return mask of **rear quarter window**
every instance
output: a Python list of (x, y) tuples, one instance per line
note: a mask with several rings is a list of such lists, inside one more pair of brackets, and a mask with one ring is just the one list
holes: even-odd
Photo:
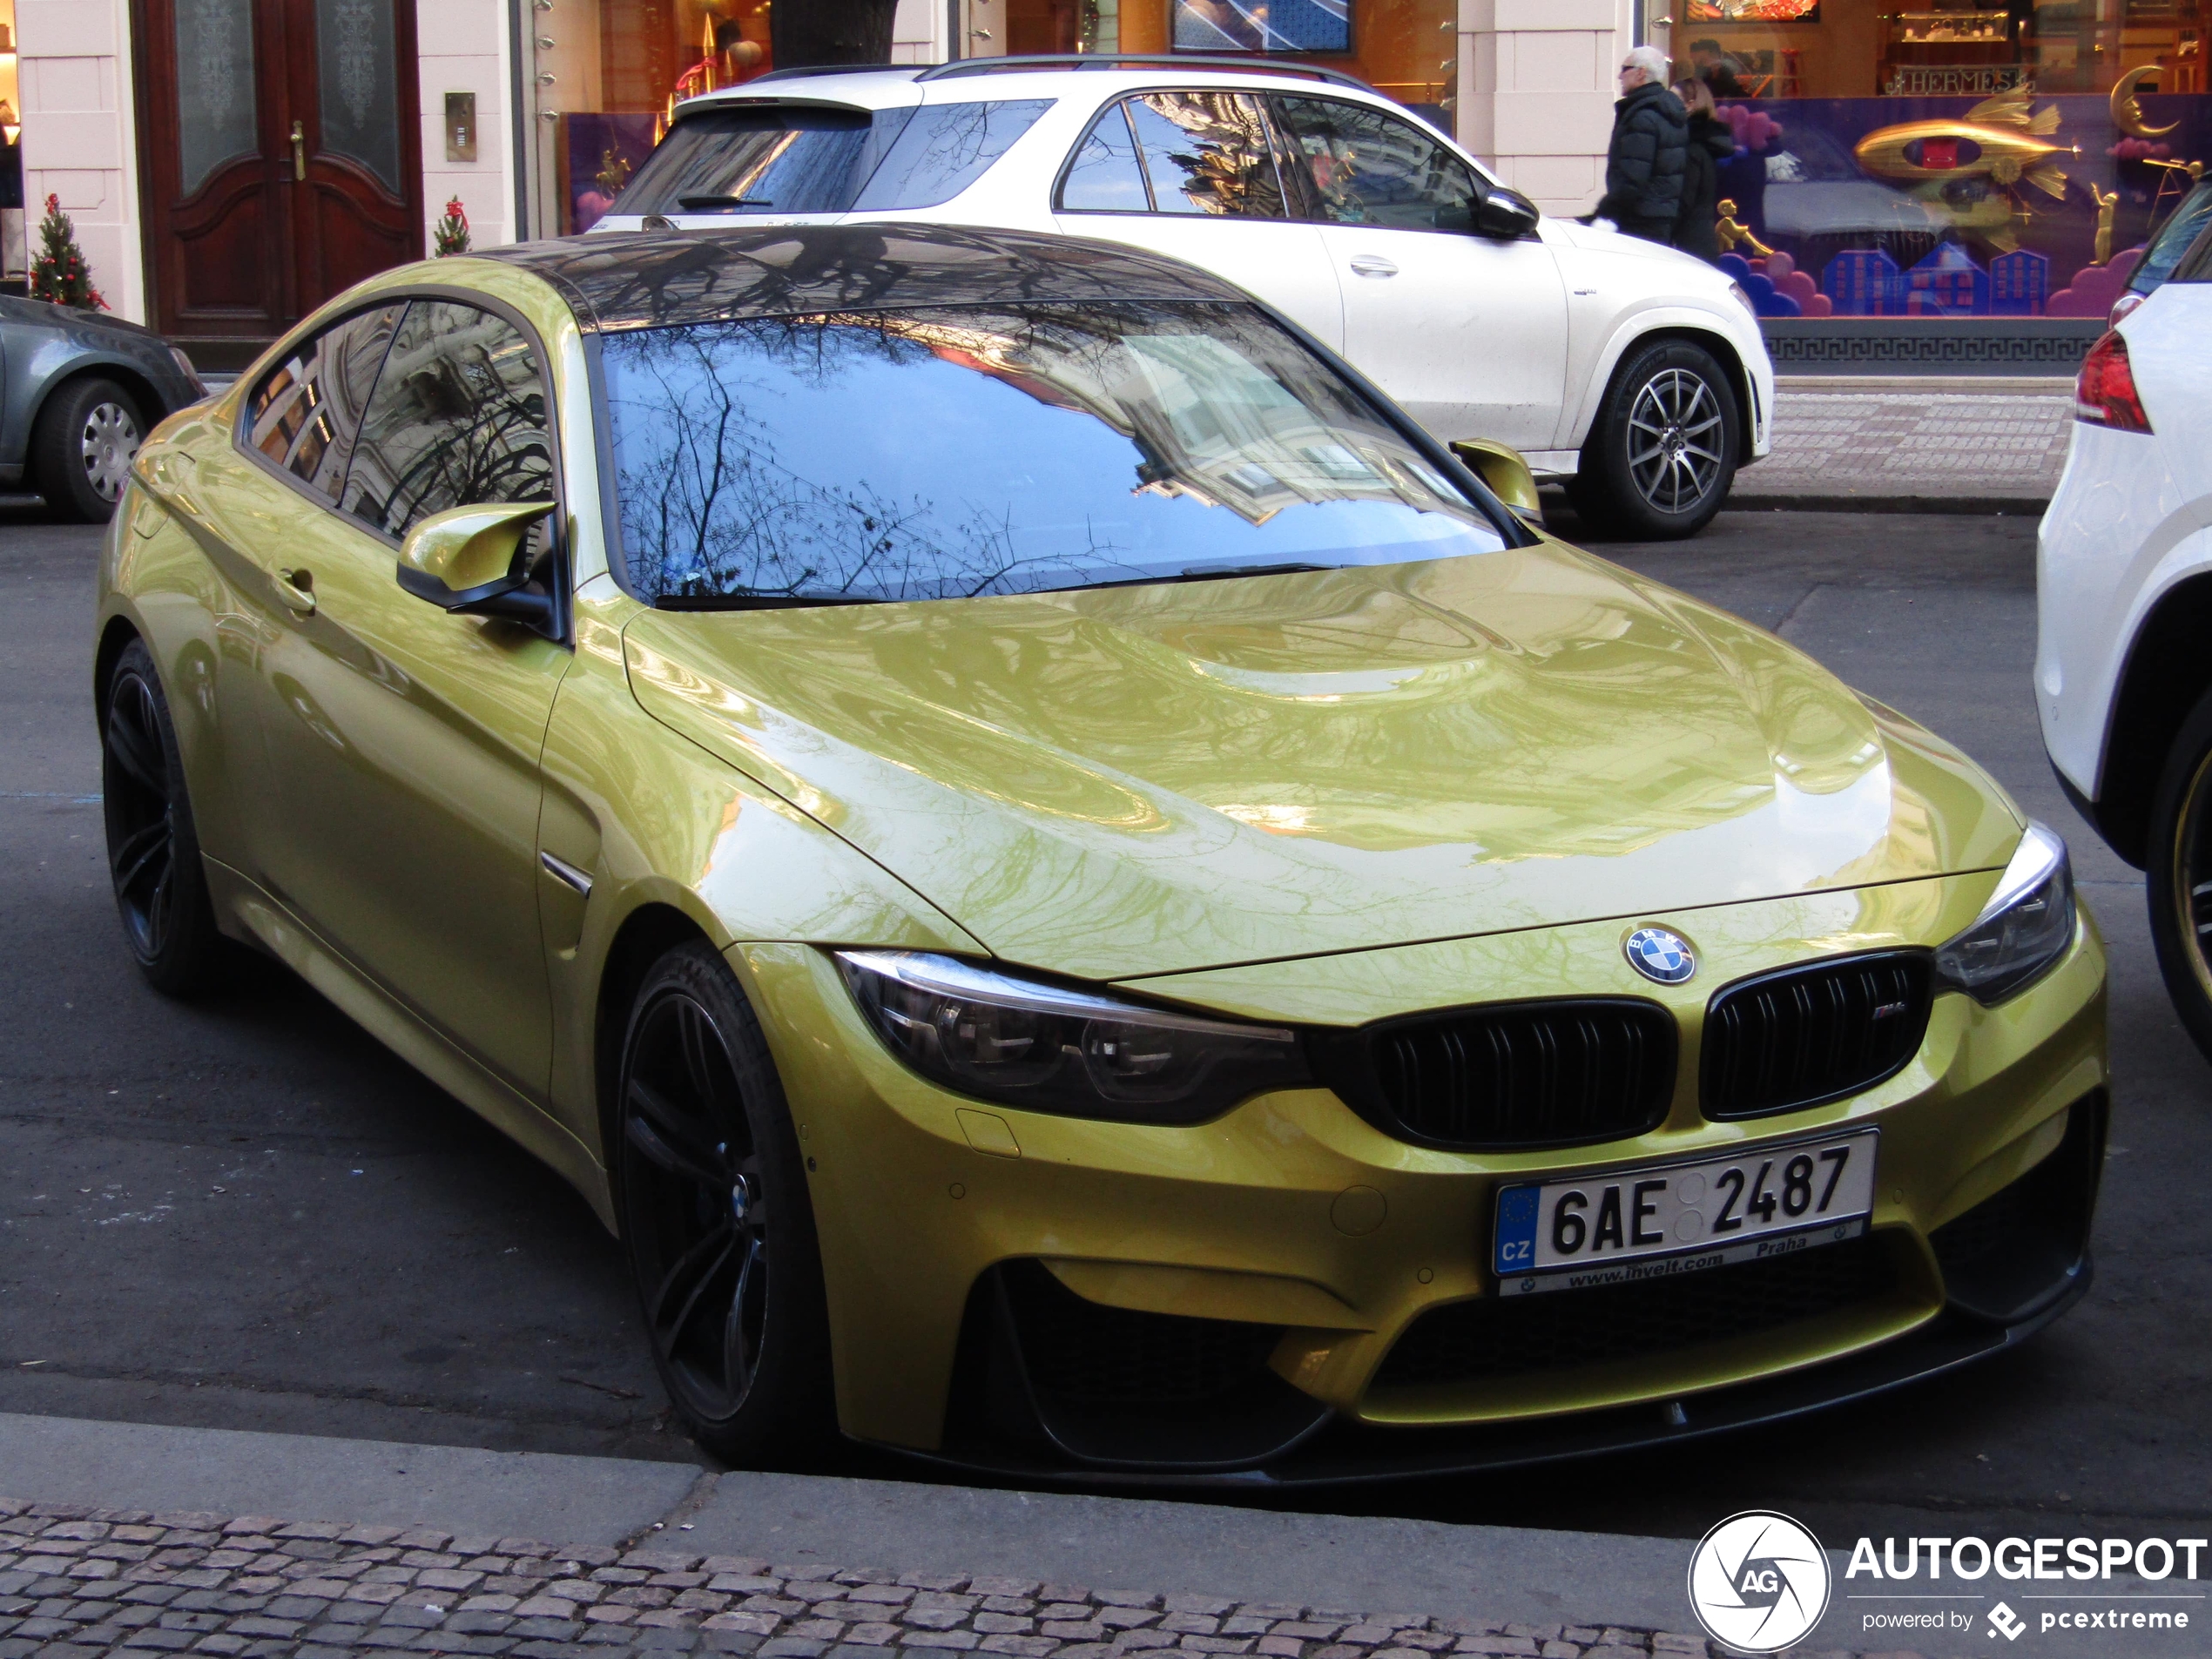
[(987, 171), (1050, 105), (1049, 99), (981, 101), (869, 111), (795, 105), (738, 106), (706, 110), (680, 120), (644, 164), (612, 210), (622, 214), (776, 214), (896, 211), (937, 206), (956, 195)]

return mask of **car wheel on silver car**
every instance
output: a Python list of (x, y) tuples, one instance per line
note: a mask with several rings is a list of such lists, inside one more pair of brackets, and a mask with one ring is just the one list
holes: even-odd
[(41, 408), (32, 442), (31, 459), (38, 489), (55, 510), (84, 522), (103, 523), (111, 515), (127, 482), (131, 465), (144, 439), (145, 427), (136, 401), (113, 381), (87, 377), (59, 387)]
[(1612, 533), (1636, 539), (1669, 539), (1690, 536), (1708, 523), (1726, 500), (1742, 450), (1742, 421), (1735, 390), (1727, 374), (1707, 350), (1681, 340), (1663, 340), (1635, 351), (1616, 376), (1612, 392), (1584, 447), (1575, 495), (1579, 511)]
[(673, 948), (650, 968), (631, 1005), (616, 1096), (620, 1122), (612, 1150), (621, 1227), (655, 1359), (669, 1395), (696, 1439), (721, 1457), (746, 1465), (783, 1461), (826, 1432), (833, 1418), (822, 1276), (801, 1153), (776, 1071), (752, 1009), (725, 963), (701, 941)]

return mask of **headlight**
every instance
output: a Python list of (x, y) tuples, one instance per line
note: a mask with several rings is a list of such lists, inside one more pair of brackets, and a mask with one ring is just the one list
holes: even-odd
[(900, 1059), (932, 1082), (978, 1099), (1059, 1115), (1152, 1123), (1189, 1123), (1211, 1118), (1258, 1092), (1311, 1082), (1301, 1045), (1292, 1030), (1206, 1019), (1007, 974), (948, 956), (907, 952), (840, 951), (834, 955), (856, 1001), (886, 1045)]
[(2075, 909), (2067, 851), (2061, 838), (2040, 823), (2031, 823), (1995, 890), (1974, 924), (1939, 948), (1935, 955), (1939, 988), (1964, 990), (1985, 1005), (1995, 1004), (2022, 988), (2054, 965), (2072, 943), (2075, 927)]
[(1736, 300), (1755, 319), (1757, 314), (1755, 302), (1746, 291), (1737, 282), (1732, 281), (1728, 285), (1730, 296)]

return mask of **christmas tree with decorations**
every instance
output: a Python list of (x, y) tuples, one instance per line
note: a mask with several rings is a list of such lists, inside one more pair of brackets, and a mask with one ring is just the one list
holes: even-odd
[(32, 299), (83, 309), (107, 309), (107, 304), (91, 283), (84, 255), (75, 241), (73, 222), (60, 210), (57, 195), (49, 194), (45, 200), (45, 213), (40, 226), (41, 248), (30, 268), (28, 290)]
[(442, 258), (468, 253), (470, 246), (468, 220), (462, 200), (456, 197), (448, 199), (443, 216), (434, 227), (434, 257)]

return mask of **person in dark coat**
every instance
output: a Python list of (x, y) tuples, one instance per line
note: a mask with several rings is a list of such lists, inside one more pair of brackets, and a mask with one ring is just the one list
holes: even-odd
[(1608, 153), (1605, 192), (1591, 216), (1610, 219), (1625, 233), (1670, 245), (1680, 211), (1688, 137), (1688, 113), (1666, 84), (1668, 59), (1654, 47), (1639, 46), (1628, 52), (1619, 74), (1622, 91)]
[(1684, 179), (1680, 211), (1673, 246), (1709, 263), (1717, 263), (1720, 253), (1716, 231), (1717, 203), (1721, 197), (1717, 167), (1735, 152), (1733, 130), (1716, 117), (1712, 92), (1705, 83), (1693, 78), (1678, 83), (1675, 92), (1688, 111)]

